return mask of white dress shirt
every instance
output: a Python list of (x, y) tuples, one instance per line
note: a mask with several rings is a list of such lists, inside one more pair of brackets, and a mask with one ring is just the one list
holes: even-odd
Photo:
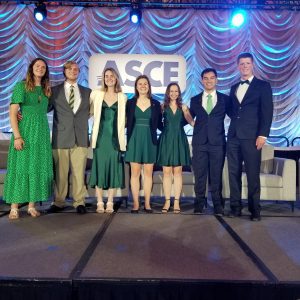
[(65, 91), (66, 101), (69, 103), (70, 94), (71, 84), (74, 88), (74, 96), (75, 96), (74, 100), (74, 104), (73, 113), (75, 114), (79, 108), (79, 107), (81, 103), (81, 97), (78, 85), (77, 83), (70, 84), (69, 82), (65, 81), (64, 87)]
[[(236, 94), (237, 98), (239, 101), (241, 103), (248, 89), (250, 84), (254, 77), (255, 76), (252, 76), (248, 79), (250, 83), (249, 84), (245, 83), (243, 84), (239, 84), (238, 88), (237, 89)], [(241, 81), (243, 81), (242, 78)]]
[[(202, 100), (202, 106), (205, 110), (207, 109), (207, 105), (208, 97), (206, 96), (210, 95), (205, 91), (203, 91)], [(213, 91), (209, 94), (212, 95), (212, 99), (213, 107), (214, 108), (217, 102), (217, 97), (216, 90)]]

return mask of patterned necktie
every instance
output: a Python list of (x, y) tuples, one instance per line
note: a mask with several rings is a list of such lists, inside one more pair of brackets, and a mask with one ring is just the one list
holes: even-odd
[(210, 114), (213, 109), (213, 105), (212, 96), (213, 95), (209, 94), (207, 96), (207, 103), (206, 110), (207, 114)]
[(74, 87), (72, 84), (70, 87), (69, 103), (70, 108), (73, 110), (74, 106), (75, 95), (74, 92)]

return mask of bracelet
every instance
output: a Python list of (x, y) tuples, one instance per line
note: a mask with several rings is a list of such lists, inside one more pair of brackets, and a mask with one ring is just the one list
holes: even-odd
[(14, 140), (22, 139), (21, 135), (20, 137), (15, 137)]

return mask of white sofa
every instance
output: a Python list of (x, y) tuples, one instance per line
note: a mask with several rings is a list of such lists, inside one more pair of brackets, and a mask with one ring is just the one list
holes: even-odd
[[(262, 158), (260, 179), (261, 181), (261, 200), (289, 201), (293, 212), (294, 209), (294, 204), (296, 200), (296, 162), (291, 159), (280, 158), (274, 157), (274, 147), (270, 145), (265, 145), (262, 150)], [(192, 170), (189, 172), (183, 172), (183, 182), (182, 197), (195, 197), (194, 188), (194, 176)], [(163, 176), (162, 171), (155, 171), (153, 177), (153, 184), (152, 195), (155, 196), (164, 197), (162, 180)], [(224, 199), (228, 199), (230, 197), (230, 193), (228, 175), (228, 167), (227, 160), (226, 157), (223, 171), (222, 182), (223, 186), (222, 193)], [(242, 199), (247, 199), (247, 180), (246, 175), (243, 171), (242, 176)], [(142, 186), (140, 195), (143, 195)], [(299, 179), (300, 177), (300, 170), (299, 172)]]
[[(0, 199), (2, 199), (3, 193), (4, 182), (6, 173), (7, 161), (8, 152), (10, 141), (11, 140), (0, 140)], [(117, 189), (116, 193), (116, 197), (119, 197), (125, 200), (126, 206), (127, 207), (128, 196), (129, 184), (129, 167), (126, 163), (125, 166), (125, 188), (123, 189)], [(88, 182), (90, 175), (90, 169), (92, 162), (92, 151), (90, 147), (89, 150), (87, 165), (87, 168), (85, 172), (86, 178), (87, 192), (86, 197), (95, 197), (95, 189), (92, 188), (88, 186)], [(72, 183), (70, 179), (70, 184), (68, 190), (68, 197), (72, 197)], [(106, 196), (106, 192), (105, 191), (104, 196)]]
[[(294, 204), (296, 200), (296, 162), (291, 159), (280, 158), (274, 157), (274, 147), (270, 145), (265, 145), (262, 150), (262, 158), (260, 178), (261, 184), (261, 200), (289, 201), (294, 212)], [(228, 176), (228, 164), (226, 158), (223, 171), (223, 191), (222, 189), (223, 198), (230, 198), (230, 192)], [(242, 199), (247, 199), (247, 179), (244, 171), (242, 174)]]
[[(183, 182), (182, 193), (181, 197), (195, 197), (194, 187), (195, 181), (194, 174), (192, 168), (193, 167), (184, 167), (183, 170)], [(153, 171), (153, 183), (152, 194), (153, 196), (157, 196), (164, 197), (163, 186), (163, 170)], [(174, 196), (173, 184), (172, 187), (171, 196)], [(192, 147), (190, 143), (190, 153), (192, 157)], [(141, 189), (141, 195), (143, 195), (143, 191)], [(206, 190), (206, 194), (207, 196), (207, 192)]]
[[(183, 177), (182, 182), (183, 180), (182, 192), (181, 197), (195, 197), (194, 187), (195, 181), (194, 174), (192, 168), (193, 167), (183, 167)], [(163, 186), (163, 170), (153, 171), (153, 183), (152, 194), (153, 196), (157, 196), (164, 197)], [(174, 191), (173, 186), (172, 184), (171, 196), (174, 196)], [(189, 145), (190, 149), (190, 154), (192, 157), (192, 146), (191, 144)], [(206, 192), (206, 197), (207, 195), (207, 190)]]

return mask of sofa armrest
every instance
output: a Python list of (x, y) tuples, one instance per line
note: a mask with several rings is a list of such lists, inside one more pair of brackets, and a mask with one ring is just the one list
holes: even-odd
[(289, 159), (285, 158), (274, 157), (274, 162), (273, 174), (276, 175), (285, 177), (286, 176), (291, 176), (295, 177), (296, 175), (296, 163), (293, 159)]
[(223, 169), (222, 178), (222, 196), (224, 199), (228, 199), (230, 196), (229, 178), (228, 169), (228, 164), (227, 157), (225, 157), (224, 165)]
[(283, 187), (284, 199), (294, 201), (296, 201), (296, 163), (294, 160), (290, 159), (274, 157), (274, 166), (273, 173), (274, 175), (278, 175), (282, 177), (283, 185)]

